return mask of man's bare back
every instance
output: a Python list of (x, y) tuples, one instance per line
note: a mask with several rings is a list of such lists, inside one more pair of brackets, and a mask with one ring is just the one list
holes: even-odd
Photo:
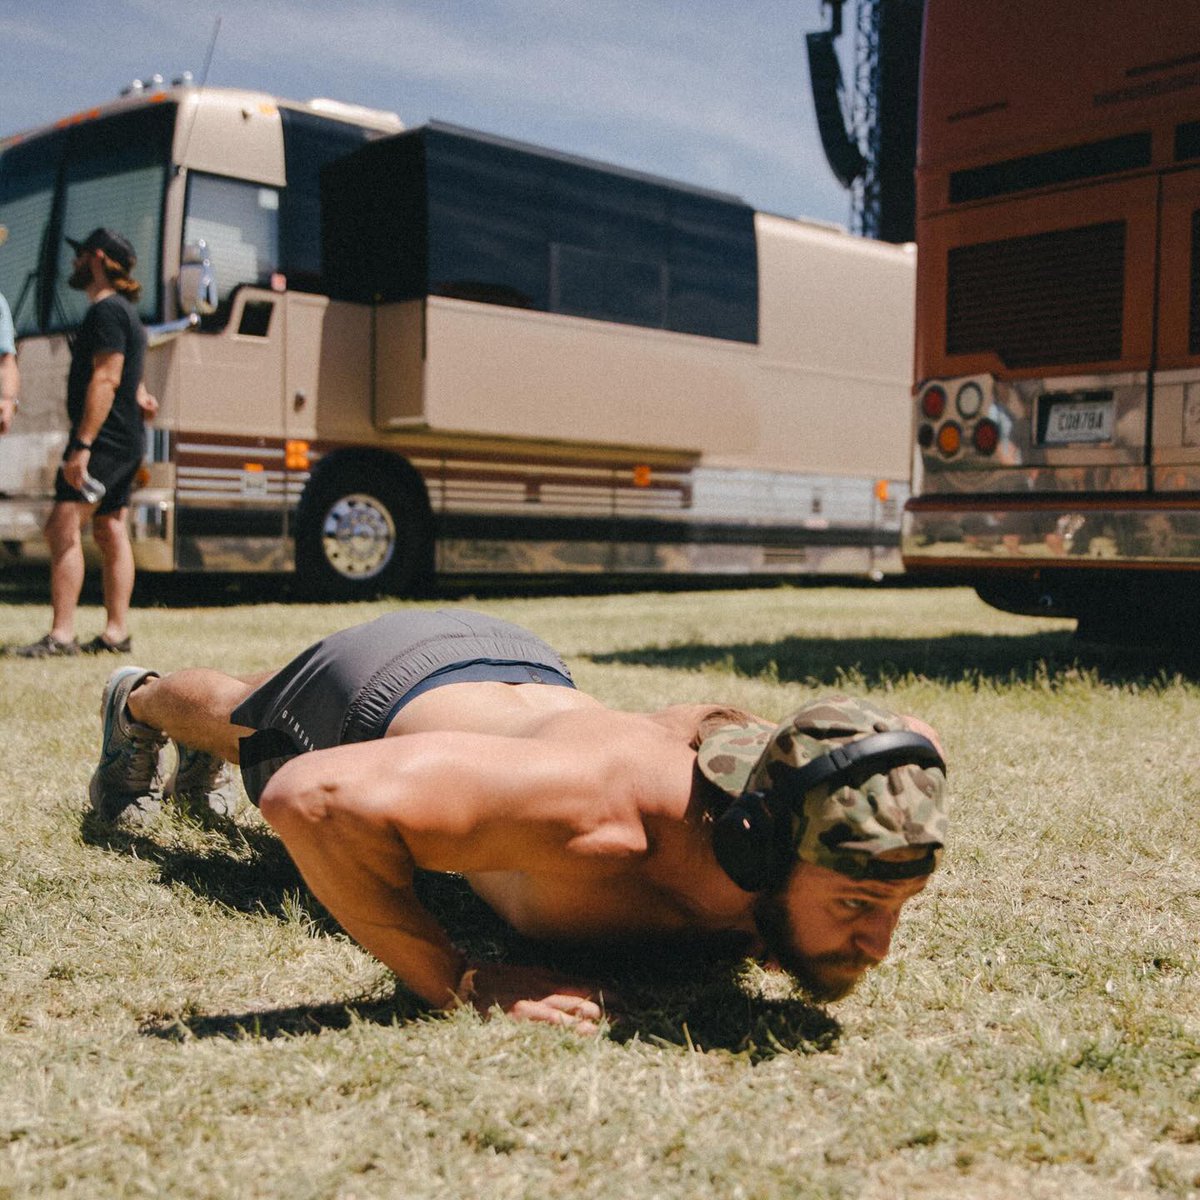
[[(679, 838), (692, 798), (691, 766), (698, 722), (714, 708), (706, 705), (676, 706), (650, 714), (633, 714), (608, 708), (582, 692), (527, 684), (465, 683), (450, 685), (417, 697), (389, 725), (387, 737), (434, 733), (479, 734), (528, 742), (516, 752), (533, 763), (542, 747), (576, 757), (584, 789), (560, 796), (555, 819), (571, 822), (572, 832), (554, 858), (545, 858), (552, 842), (539, 836), (537, 845), (522, 853), (527, 865), (519, 869), (464, 872), (473, 890), (519, 932), (533, 938), (584, 940), (668, 934), (687, 929), (708, 932), (735, 928), (750, 933), (740, 896), (732, 892), (729, 906), (713, 905), (711, 883), (697, 878), (694, 837)], [(594, 762), (597, 746), (606, 747), (619, 760), (609, 772)], [(618, 778), (626, 794), (615, 794)]]

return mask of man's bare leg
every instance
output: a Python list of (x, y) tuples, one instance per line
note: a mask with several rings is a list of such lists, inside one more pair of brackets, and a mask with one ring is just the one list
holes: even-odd
[[(238, 761), (238, 738), (253, 731), (229, 724), (232, 711), (270, 672), (241, 678), (206, 669), (185, 670), (161, 677), (140, 667), (121, 667), (110, 676), (103, 695), (101, 756), (88, 787), (92, 810), (105, 820), (141, 823), (156, 814), (165, 795), (191, 810), (204, 809), (219, 816), (231, 816), (241, 804), (235, 768), (227, 764)], [(163, 752), (169, 738), (177, 744), (173, 770), (164, 780)]]
[(51, 635), (62, 644), (73, 643), (75, 636), (75, 617), (84, 580), (85, 567), (81, 539), (81, 525), (90, 513), (90, 505), (61, 501), (54, 504), (45, 528), (45, 535), (49, 544), (51, 557), (50, 570), (52, 613)]
[(128, 618), (135, 577), (135, 565), (125, 521), (127, 507), (116, 512), (94, 515), (92, 523), (93, 537), (102, 554), (102, 580), (106, 622), (102, 635), (112, 646), (121, 643), (128, 635)]
[(273, 671), (244, 676), (232, 676), (210, 669), (197, 668), (181, 670), (161, 677), (150, 677), (130, 693), (127, 703), (128, 712), (139, 724), (161, 731), (171, 738), (193, 749), (201, 750), (237, 764), (239, 739), (251, 734), (254, 730), (229, 723), (232, 712), (257, 687), (273, 675)]

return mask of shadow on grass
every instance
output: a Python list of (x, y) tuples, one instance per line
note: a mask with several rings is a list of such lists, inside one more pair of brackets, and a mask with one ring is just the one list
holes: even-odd
[[(914, 586), (902, 576), (878, 583), (855, 576), (820, 576), (782, 579), (777, 576), (686, 575), (682, 576), (582, 574), (540, 575), (496, 575), (437, 577), (420, 588), (418, 599), (458, 600), (476, 597), (491, 600), (556, 596), (615, 595), (642, 592), (769, 590), (784, 588), (798, 590), (831, 587), (892, 591)], [(291, 573), (158, 573), (143, 571), (137, 574), (133, 599), (134, 608), (224, 607), (263, 603), (280, 604), (308, 604), (328, 599), (305, 590), (304, 582)], [(48, 564), (42, 563), (9, 563), (0, 570), (0, 604), (49, 604)], [(100, 572), (88, 570), (81, 597), (83, 604), (98, 605), (102, 600)], [(387, 592), (364, 596), (360, 599), (387, 599)], [(408, 597), (392, 597), (400, 604)]]
[[(727, 946), (631, 946), (616, 950), (571, 950), (532, 941), (513, 932), (459, 877), (422, 873), (416, 883), (423, 902), (472, 960), (536, 964), (596, 982), (602, 991), (620, 997), (619, 1010), (611, 1017), (610, 1038), (620, 1043), (639, 1040), (691, 1049), (733, 1052), (758, 1063), (781, 1053), (823, 1051), (833, 1048), (841, 1032), (838, 1023), (824, 1010), (796, 998), (770, 998), (755, 994), (743, 983), (744, 960)], [(239, 826), (231, 838), (237, 853), (172, 847), (145, 833), (101, 830), (90, 816), (84, 820), (84, 838), (97, 846), (157, 864), (163, 884), (179, 885), (236, 910), (276, 919), (294, 919), (297, 905), (320, 932), (334, 936), (340, 927), (307, 892), (281, 844), (268, 832)], [(355, 1021), (397, 1026), (429, 1016), (419, 1000), (398, 986), (392, 996), (234, 1013), (185, 1013), (147, 1022), (141, 1030), (144, 1036), (183, 1041), (195, 1038), (260, 1039), (300, 1036), (347, 1028)]]
[(1200, 680), (1200, 652), (1196, 647), (1106, 646), (1083, 643), (1068, 631), (1022, 635), (955, 634), (936, 637), (821, 638), (797, 636), (778, 640), (714, 644), (694, 643), (663, 648), (647, 647), (589, 655), (590, 661), (600, 664), (655, 666), (681, 670), (719, 669), (750, 677), (764, 677), (781, 682), (840, 687), (852, 683), (878, 688), (916, 675), (946, 686), (959, 683), (1020, 685), (1025, 682), (1051, 686), (1085, 675), (1104, 685), (1154, 687), (1179, 676), (1191, 680)]
[[(620, 1044), (640, 1041), (704, 1052), (725, 1052), (744, 1056), (753, 1063), (768, 1061), (780, 1054), (825, 1052), (833, 1049), (841, 1033), (840, 1024), (825, 1011), (796, 999), (773, 999), (754, 995), (737, 986), (732, 974), (728, 980), (716, 979), (684, 989), (658, 986), (655, 996), (634, 1004), (624, 1002), (618, 1014), (610, 1014), (609, 1038)], [(400, 1026), (432, 1016), (426, 1008), (407, 992), (399, 989), (390, 997), (222, 1014), (189, 1013), (145, 1022), (140, 1029), (142, 1036), (181, 1042), (197, 1039), (259, 1040), (313, 1035), (348, 1028), (355, 1023)]]
[(114, 827), (87, 811), (81, 819), (81, 837), (85, 843), (155, 864), (159, 872), (158, 881), (168, 886), (184, 886), (196, 894), (237, 911), (286, 919), (294, 913), (297, 901), (319, 925), (323, 921), (330, 930), (338, 928), (308, 894), (301, 877), (279, 839), (266, 826), (247, 826), (224, 822), (210, 826), (210, 844), (200, 849), (172, 842), (166, 825), (159, 831)]

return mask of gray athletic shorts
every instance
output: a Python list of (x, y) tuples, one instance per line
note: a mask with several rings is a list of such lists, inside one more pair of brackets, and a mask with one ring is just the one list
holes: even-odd
[(332, 634), (305, 650), (233, 710), (231, 722), (258, 731), (239, 741), (241, 771), (248, 795), (256, 804), (270, 776), (291, 758), (307, 751), (382, 738), (397, 710), (420, 693), (449, 683), (469, 681), (531, 682), (574, 687), (570, 672), (557, 652), (533, 634), (508, 622), (472, 612), (411, 610), (387, 614), (374, 621)]

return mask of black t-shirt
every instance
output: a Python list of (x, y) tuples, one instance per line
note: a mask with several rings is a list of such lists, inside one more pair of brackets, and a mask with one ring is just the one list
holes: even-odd
[(105, 441), (115, 448), (140, 449), (143, 439), (143, 418), (136, 399), (139, 385), (142, 379), (147, 338), (136, 310), (121, 294), (115, 293), (90, 306), (74, 339), (67, 391), (67, 410), (72, 429), (77, 429), (83, 414), (88, 386), (92, 377), (94, 356), (99, 353), (120, 353), (124, 355), (123, 370), (110, 412), (98, 434), (97, 441)]

